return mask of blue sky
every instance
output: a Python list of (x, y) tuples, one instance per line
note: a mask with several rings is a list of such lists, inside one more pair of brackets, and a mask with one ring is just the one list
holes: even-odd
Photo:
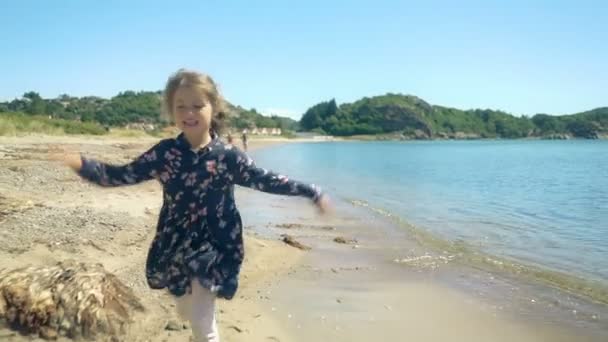
[(123, 90), (160, 90), (170, 73), (181, 67), (194, 68), (211, 74), (221, 86), (225, 97), (233, 103), (268, 113), (273, 112), (298, 118), (308, 107), (320, 101), (334, 98), (341, 103), (390, 92), (416, 95), (431, 103), (464, 109), (473, 108), (502, 109), (517, 115), (541, 113), (560, 114), (571, 113), (608, 105), (608, 1), (380, 1), (229, 1), (106, 1), (70, 0), (56, 1), (2, 0), (0, 7), (0, 100), (10, 100), (30, 90), (38, 91), (43, 97), (54, 97), (60, 94), (112, 96)]

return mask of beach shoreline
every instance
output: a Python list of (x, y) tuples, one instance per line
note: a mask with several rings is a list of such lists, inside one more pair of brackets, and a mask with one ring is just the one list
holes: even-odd
[[(276, 213), (267, 215), (275, 217), (275, 222), (265, 224), (280, 228), (278, 233), (267, 229), (266, 235), (271, 236), (282, 233), (281, 227), (291, 227), (286, 230), (312, 249), (304, 260), (305, 269), (299, 271), (272, 288), (275, 297), (275, 317), (293, 332), (294, 341), (306, 341), (324, 339), (335, 341), (371, 341), (380, 334), (386, 340), (459, 341), (481, 340), (488, 341), (602, 341), (606, 335), (605, 321), (590, 325), (582, 317), (584, 310), (578, 306), (579, 314), (573, 314), (552, 306), (552, 302), (540, 295), (548, 290), (526, 283), (459, 264), (401, 264), (393, 261), (401, 255), (428, 255), (427, 250), (407, 238), (407, 232), (401, 231), (383, 218), (345, 209), (345, 217), (335, 218), (330, 222), (315, 220), (310, 212), (298, 212), (297, 205), (284, 200), (267, 199)], [(336, 244), (333, 239), (342, 235), (346, 240), (357, 239), (355, 244)], [(388, 233), (368, 228), (381, 226), (397, 233)], [(433, 330), (429, 322), (436, 322), (444, 330)], [(328, 225), (335, 228), (329, 231), (324, 230)], [(572, 298), (573, 304), (578, 305), (577, 299)], [(418, 301), (418, 296), (428, 299)], [(286, 301), (290, 305), (279, 306)], [(264, 226), (257, 222), (253, 226)]]
[[(337, 214), (332, 217), (320, 218), (308, 201), (264, 194), (245, 189), (237, 189), (237, 201), (245, 223), (246, 259), (241, 278), (242, 286), (233, 301), (219, 301), (218, 317), (223, 340), (232, 341), (308, 341), (312, 340), (367, 341), (371, 339), (437, 341), (512, 341), (565, 341), (578, 340), (599, 341), (606, 337), (605, 317), (598, 317), (595, 327), (579, 326), (573, 314), (573, 324), (560, 326), (565, 316), (546, 317), (547, 308), (534, 304), (522, 314), (522, 302), (507, 308), (504, 298), (495, 298), (514, 284), (507, 279), (489, 279), (494, 275), (457, 265), (436, 268), (414, 267), (393, 261), (414, 255), (424, 255), (425, 250), (409, 239), (407, 233), (384, 218), (336, 198)], [(0, 192), (5, 199), (1, 204), (22, 203), (11, 211), (2, 207), (6, 213), (0, 221), (0, 231), (6, 243), (0, 244), (1, 268), (19, 267), (28, 264), (47, 264), (70, 258), (93, 262), (101, 261), (144, 300), (148, 313), (131, 328), (124, 341), (189, 341), (189, 330), (167, 330), (167, 322), (177, 320), (174, 305), (165, 292), (148, 290), (143, 274), (143, 265), (160, 203), (160, 187), (152, 182), (132, 188), (100, 189), (83, 183), (62, 166), (44, 161), (47, 151), (80, 151), (107, 161), (125, 162), (159, 139), (135, 138), (92, 139), (88, 137), (46, 138), (30, 137), (0, 138)], [(279, 144), (312, 140), (280, 139), (250, 139), (250, 151)], [(313, 249), (306, 252), (280, 242), (282, 234), (288, 234)], [(28, 339), (3, 328), (0, 335), (10, 341), (24, 341)], [(65, 229), (65, 232), (48, 233), (48, 229)], [(526, 289), (517, 293), (517, 298), (525, 298)], [(44, 221), (45, 217), (55, 218), (55, 222)], [(333, 241), (340, 236), (346, 243)], [(473, 295), (474, 291), (483, 292), (483, 296)]]

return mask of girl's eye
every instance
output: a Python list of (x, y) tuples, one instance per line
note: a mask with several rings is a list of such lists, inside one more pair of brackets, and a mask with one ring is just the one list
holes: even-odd
[(194, 108), (198, 110), (202, 109), (204, 106), (205, 105), (194, 105)]
[(177, 108), (178, 109), (182, 110), (186, 108), (185, 107), (184, 105), (178, 105)]

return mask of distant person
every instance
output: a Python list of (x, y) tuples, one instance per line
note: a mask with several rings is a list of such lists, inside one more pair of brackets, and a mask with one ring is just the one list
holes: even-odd
[(246, 152), (248, 148), (247, 136), (246, 132), (243, 132), (242, 135), (242, 140), (243, 148)]
[(86, 180), (105, 187), (130, 185), (157, 178), (163, 187), (163, 203), (158, 221), (157, 232), (149, 250), (146, 265), (147, 282), (152, 289), (166, 289), (175, 297), (178, 311), (183, 318), (189, 320), (195, 341), (220, 341), (215, 316), (215, 298), (232, 299), (237, 291), (239, 274), (244, 255), (241, 218), (234, 199), (234, 184), (276, 194), (307, 197), (324, 213), (328, 207), (328, 199), (318, 187), (295, 181), (257, 167), (249, 156), (237, 148), (225, 144), (218, 139), (222, 116), (223, 100), (212, 78), (200, 73), (182, 69), (168, 78), (163, 98), (166, 110), (181, 132), (177, 137), (162, 140), (130, 163), (120, 166), (105, 163), (76, 155), (64, 155), (59, 158)]
[(231, 145), (233, 144), (233, 136), (229, 133), (228, 132), (227, 139), (227, 143)]

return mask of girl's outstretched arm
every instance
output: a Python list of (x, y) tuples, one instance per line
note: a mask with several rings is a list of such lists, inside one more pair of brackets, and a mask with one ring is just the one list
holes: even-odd
[(256, 166), (252, 158), (245, 153), (234, 147), (235, 152), (234, 179), (235, 183), (239, 185), (249, 187), (261, 191), (269, 193), (292, 196), (301, 196), (309, 198), (317, 205), (322, 212), (328, 211), (329, 207), (328, 197), (324, 194), (320, 188), (313, 184), (304, 183), (289, 179), (285, 176), (278, 174)]
[(109, 187), (134, 184), (151, 179), (156, 178), (163, 164), (162, 160), (165, 152), (164, 143), (160, 142), (128, 164), (119, 166), (105, 163), (76, 155), (67, 155), (62, 157), (64, 163), (76, 171), (82, 178), (100, 186)]

